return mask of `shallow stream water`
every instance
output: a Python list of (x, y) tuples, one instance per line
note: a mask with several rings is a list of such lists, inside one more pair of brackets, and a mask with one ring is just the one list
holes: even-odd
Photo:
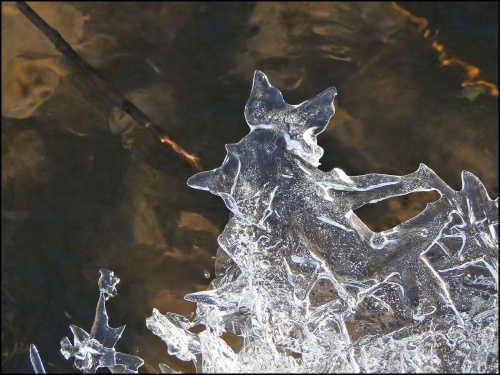
[[(297, 104), (334, 85), (337, 89), (336, 111), (326, 131), (317, 138), (325, 151), (320, 169), (342, 168), (348, 175), (379, 173), (400, 175), (413, 172), (424, 162), (455, 190), (461, 189), (460, 173), (465, 169), (480, 177), (492, 198), (498, 197), (498, 94), (493, 91), (498, 82), (498, 3), (480, 3), (163, 3), (133, 2), (119, 3), (35, 3), (32, 7), (66, 38), (82, 56), (185, 149), (198, 156), (205, 170), (219, 167), (226, 153), (224, 144), (238, 142), (249, 130), (242, 115), (256, 68), (264, 72), (288, 103)], [(61, 357), (59, 341), (70, 334), (70, 323), (90, 331), (98, 298), (98, 268), (109, 268), (119, 277), (118, 296), (107, 303), (111, 327), (128, 325), (116, 350), (142, 357), (146, 361), (140, 372), (157, 371), (160, 361), (187, 372), (193, 368), (168, 356), (164, 344), (144, 326), (153, 308), (184, 314), (194, 311), (195, 305), (183, 300), (184, 294), (205, 289), (213, 276), (213, 261), (217, 248), (216, 238), (228, 220), (228, 211), (217, 197), (187, 187), (186, 179), (196, 172), (156, 138), (115, 108), (12, 5), (2, 3), (2, 372), (32, 372), (27, 350), (30, 343), (36, 343), (48, 373), (72, 371), (70, 362)], [(416, 194), (396, 201), (383, 203), (359, 215), (376, 231), (387, 229), (420, 213), (435, 196)]]

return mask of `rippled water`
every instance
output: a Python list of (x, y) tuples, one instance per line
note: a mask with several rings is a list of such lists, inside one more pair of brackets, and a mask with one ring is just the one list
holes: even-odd
[[(218, 167), (225, 155), (224, 144), (239, 141), (249, 131), (242, 115), (255, 69), (263, 70), (289, 103), (299, 103), (332, 85), (337, 87), (336, 114), (318, 142), (325, 150), (321, 169), (342, 168), (350, 175), (370, 173), (406, 174), (416, 170), (420, 161), (428, 165), (454, 189), (461, 189), (460, 172), (465, 168), (481, 178), (493, 198), (498, 195), (498, 99), (486, 84), (462, 86), (466, 82), (498, 83), (498, 3), (397, 4), (429, 22), (426, 28), (388, 3), (258, 3), (230, 4), (196, 3), (47, 3), (33, 6), (54, 27), (101, 73), (189, 152), (198, 155), (205, 169)], [(182, 299), (185, 293), (205, 289), (213, 275), (213, 257), (217, 248), (216, 238), (227, 221), (228, 212), (218, 198), (187, 188), (185, 180), (195, 172), (155, 138), (109, 104), (105, 97), (55, 51), (51, 44), (10, 5), (2, 6), (2, 372), (31, 372), (27, 350), (31, 341), (37, 345), (48, 372), (69, 372), (72, 366), (58, 353), (61, 337), (69, 335), (69, 323), (90, 329), (99, 293), (96, 284), (101, 266), (113, 270), (122, 281), (118, 286), (119, 297), (108, 303), (111, 327), (128, 325), (116, 349), (142, 357), (146, 364), (140, 371), (156, 371), (159, 361), (189, 371), (167, 355), (163, 344), (144, 327), (153, 307), (186, 315), (195, 307)], [(425, 198), (415, 197), (366, 213), (367, 224), (381, 231), (415, 215), (425, 207)], [(472, 81), (467, 73), (467, 64), (482, 70)]]

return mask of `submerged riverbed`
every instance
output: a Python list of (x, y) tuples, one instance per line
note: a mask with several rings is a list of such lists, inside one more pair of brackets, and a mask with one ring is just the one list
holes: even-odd
[[(342, 168), (349, 176), (369, 173), (408, 174), (424, 162), (454, 189), (461, 189), (460, 172), (465, 169), (480, 177), (492, 198), (498, 197), (498, 100), (490, 85), (498, 85), (498, 3), (417, 3), (350, 3), (68, 3), (34, 3), (33, 7), (67, 39), (83, 57), (189, 152), (198, 155), (205, 169), (219, 167), (225, 155), (224, 144), (238, 141), (249, 132), (243, 114), (255, 69), (263, 70), (289, 103), (298, 104), (330, 86), (337, 87), (336, 114), (318, 141), (325, 151), (320, 169)], [(99, 268), (111, 268), (120, 279), (119, 295), (107, 304), (111, 327), (128, 325), (116, 349), (142, 357), (146, 362), (140, 371), (156, 371), (159, 361), (189, 371), (191, 367), (167, 356), (163, 343), (144, 327), (153, 307), (186, 315), (196, 306), (184, 300), (184, 294), (205, 289), (213, 275), (216, 239), (227, 222), (228, 212), (218, 198), (187, 188), (186, 179), (196, 172), (127, 116), (112, 107), (103, 96), (54, 49), (48, 40), (8, 3), (2, 5), (2, 372), (31, 372), (27, 350), (31, 341), (37, 345), (48, 372), (71, 372), (71, 364), (59, 354), (59, 340), (69, 334), (69, 323), (90, 329), (99, 295), (95, 286)], [(376, 231), (387, 229), (421, 212), (427, 203), (437, 197), (413, 195), (393, 203), (381, 204), (361, 217)], [(470, 77), (472, 66), (481, 70), (478, 76)]]

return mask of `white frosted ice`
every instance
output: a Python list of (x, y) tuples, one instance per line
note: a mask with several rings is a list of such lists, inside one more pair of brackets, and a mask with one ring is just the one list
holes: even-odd
[[(226, 145), (227, 155), (221, 167), (190, 177), (188, 185), (220, 196), (231, 211), (231, 218), (220, 236), (216, 262), (216, 277), (207, 291), (188, 294), (185, 299), (198, 304), (193, 320), (170, 312), (164, 316), (155, 309), (146, 326), (167, 343), (168, 352), (185, 361), (192, 361), (204, 372), (498, 372), (498, 199), (491, 200), (479, 179), (467, 171), (462, 172), (463, 190), (454, 191), (423, 163), (414, 173), (402, 176), (375, 174), (348, 176), (340, 169), (324, 172), (317, 169), (323, 151), (315, 139), (325, 128), (334, 112), (333, 100), (337, 92), (333, 87), (299, 105), (288, 105), (262, 72), (256, 71), (245, 113), (251, 132), (238, 143)], [(353, 212), (361, 206), (396, 196), (431, 190), (438, 191), (440, 199), (428, 205), (422, 213), (390, 230), (374, 233)], [(243, 347), (237, 354), (220, 336), (227, 330), (243, 338)], [(207, 329), (196, 335), (188, 330), (195, 325), (204, 325)]]

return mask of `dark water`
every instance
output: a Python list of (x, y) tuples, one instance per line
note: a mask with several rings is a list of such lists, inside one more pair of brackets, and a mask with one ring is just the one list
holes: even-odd
[[(75, 3), (41, 4), (35, 8), (100, 72), (188, 151), (199, 156), (205, 169), (217, 168), (225, 157), (224, 144), (237, 142), (249, 131), (242, 114), (255, 68), (264, 71), (289, 103), (297, 104), (334, 85), (337, 89), (336, 114), (318, 141), (325, 150), (321, 169), (342, 168), (349, 176), (370, 173), (406, 174), (416, 170), (421, 161), (431, 167), (454, 189), (461, 189), (460, 172), (465, 169), (480, 177), (492, 197), (498, 196), (498, 96), (492, 96), (487, 85), (461, 86), (468, 79), (465, 64), (442, 65), (442, 61), (452, 57), (482, 70), (474, 80), (498, 84), (498, 3), (398, 3), (401, 7), (428, 21), (429, 35), (388, 3), (125, 3)], [(98, 298), (97, 280), (101, 266), (113, 270), (119, 278), (118, 297), (107, 302), (111, 326), (128, 325), (116, 350), (140, 356), (146, 361), (140, 372), (157, 371), (159, 361), (178, 369), (191, 370), (189, 365), (182, 366), (166, 354), (166, 346), (144, 326), (153, 308), (187, 315), (195, 306), (183, 300), (184, 294), (205, 289), (213, 275), (213, 260), (217, 247), (216, 238), (227, 221), (229, 213), (220, 200), (207, 193), (187, 188), (185, 181), (194, 171), (151, 135), (114, 109), (102, 94), (60, 57), (43, 35), (20, 16), (11, 5), (2, 6), (2, 372), (31, 372), (27, 347), (35, 342), (48, 372), (71, 372), (71, 364), (59, 354), (59, 340), (70, 335), (69, 323), (90, 331)], [(415, 215), (426, 206), (419, 196), (401, 205), (386, 205), (367, 216), (367, 224), (384, 229)], [(440, 29), (435, 41), (445, 47), (440, 53), (432, 46), (436, 29)]]

